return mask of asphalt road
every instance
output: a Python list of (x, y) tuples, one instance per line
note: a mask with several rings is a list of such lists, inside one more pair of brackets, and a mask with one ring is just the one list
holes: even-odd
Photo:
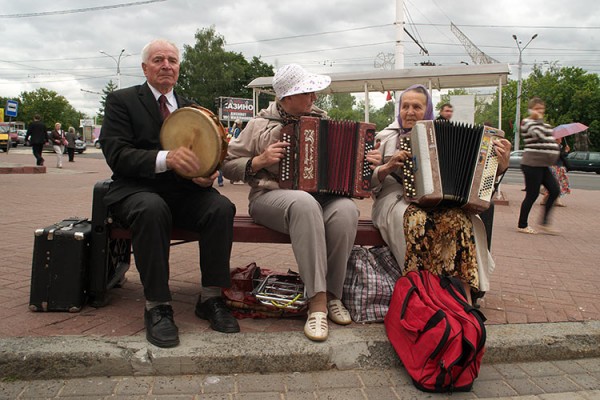
[[(576, 189), (596, 190), (600, 190), (600, 174), (590, 172), (570, 171), (568, 175), (571, 188)], [(524, 184), (523, 175), (520, 169), (509, 169), (501, 183), (514, 184)]]

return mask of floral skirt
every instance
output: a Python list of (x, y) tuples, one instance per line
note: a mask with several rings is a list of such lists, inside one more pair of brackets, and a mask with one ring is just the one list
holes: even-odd
[(571, 193), (569, 181), (566, 171), (565, 167), (559, 167), (555, 165), (550, 167), (550, 169), (553, 175), (557, 180), (559, 184), (560, 188), (560, 195), (561, 197), (567, 194)]
[(449, 275), (458, 277), (476, 291), (479, 289), (479, 276), (477, 266), (475, 239), (471, 219), (465, 212), (458, 208), (432, 210), (426, 211), (411, 203), (404, 214), (404, 230), (406, 242), (405, 275), (408, 271), (425, 269), (437, 275)]

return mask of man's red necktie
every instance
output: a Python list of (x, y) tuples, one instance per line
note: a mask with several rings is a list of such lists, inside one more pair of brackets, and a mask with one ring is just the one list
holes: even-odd
[(163, 122), (170, 114), (170, 112), (167, 106), (167, 100), (165, 96), (161, 95), (158, 100), (159, 104), (159, 108), (162, 118)]

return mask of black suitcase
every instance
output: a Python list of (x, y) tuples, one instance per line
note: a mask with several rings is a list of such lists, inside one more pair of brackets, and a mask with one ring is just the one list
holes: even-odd
[(29, 308), (33, 311), (61, 311), (78, 312), (84, 306), (86, 299), (87, 275), (88, 267), (91, 224), (87, 219), (73, 217), (48, 227), (35, 230)]
[(108, 179), (95, 183), (93, 190), (92, 213), (92, 227), (90, 257), (88, 293), (90, 300), (90, 304), (94, 307), (101, 307), (108, 303), (108, 291), (115, 287), (120, 287), (125, 281), (125, 274), (129, 268), (131, 260), (131, 241), (127, 239), (110, 239), (110, 227), (115, 224), (104, 203), (104, 197), (113, 181)]

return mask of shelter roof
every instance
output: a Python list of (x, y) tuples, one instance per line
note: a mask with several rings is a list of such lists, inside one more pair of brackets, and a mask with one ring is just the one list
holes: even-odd
[[(420, 83), (432, 89), (468, 88), (477, 87), (490, 87), (507, 84), (510, 69), (508, 64), (494, 63), (496, 64), (468, 65), (452, 66), (448, 67), (442, 66), (426, 66), (393, 70), (376, 70), (365, 72), (332, 73), (328, 75), (333, 79), (331, 85), (319, 93), (354, 93), (367, 91), (378, 91), (382, 92), (389, 91), (403, 90), (412, 85)], [(250, 82), (248, 87), (260, 91), (271, 91), (272, 83), (272, 77), (259, 77)]]

